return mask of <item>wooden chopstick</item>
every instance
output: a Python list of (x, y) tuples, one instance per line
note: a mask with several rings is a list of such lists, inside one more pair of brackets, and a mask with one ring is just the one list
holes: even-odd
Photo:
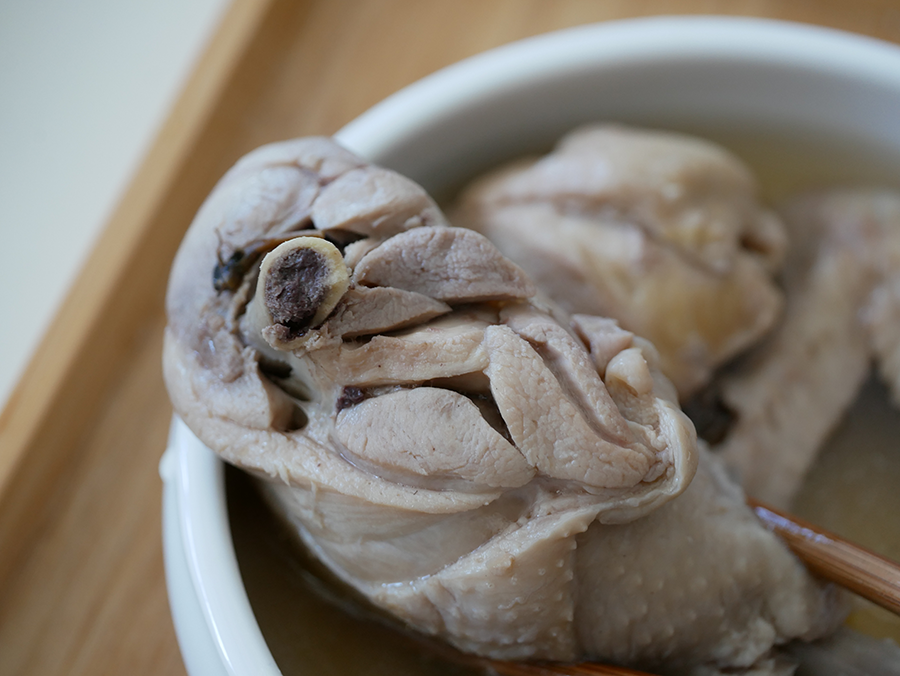
[(825, 530), (759, 502), (748, 498), (748, 503), (769, 530), (777, 534), (803, 562), (811, 572), (850, 590), (900, 616), (900, 564), (894, 562)]

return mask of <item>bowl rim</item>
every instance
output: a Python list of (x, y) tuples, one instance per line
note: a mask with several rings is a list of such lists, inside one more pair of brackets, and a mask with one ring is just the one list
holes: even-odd
[(198, 439), (177, 414), (172, 420), (167, 448), (160, 462), (159, 473), (164, 482), (163, 503), (164, 564), (170, 605), (180, 650), (189, 674), (211, 676), (276, 676), (281, 674), (257, 622), (243, 583), (231, 534), (225, 483), (225, 463)]
[[(453, 118), (485, 97), (527, 86), (564, 70), (575, 71), (653, 63), (661, 59), (716, 59), (761, 64), (786, 64), (883, 84), (900, 93), (900, 45), (835, 29), (772, 19), (714, 16), (659, 16), (587, 24), (538, 35), (491, 49), (444, 68), (396, 92), (343, 127), (333, 136), (342, 145), (376, 163), (400, 142), (442, 120)], [(232, 542), (226, 502), (223, 462), (176, 417), (159, 470), (164, 482), (164, 542), (167, 584), (179, 643), (189, 674), (224, 673), (232, 676), (281, 674), (257, 623), (244, 588)], [(204, 661), (187, 656), (194, 649), (216, 652), (225, 670), (196, 666)], [(204, 648), (195, 647), (203, 630), (210, 638)], [(192, 590), (193, 598), (184, 598), (186, 589)], [(181, 607), (195, 604), (189, 612)]]
[(352, 151), (376, 163), (394, 146), (440, 120), (455, 117), (487, 96), (497, 96), (558, 75), (560, 71), (577, 72), (599, 67), (616, 68), (660, 61), (717, 59), (752, 64), (789, 65), (879, 83), (900, 90), (900, 45), (875, 38), (831, 28), (783, 20), (741, 16), (669, 15), (608, 21), (570, 27), (508, 43), (467, 58), (439, 70), (407, 86), (379, 102), (337, 131), (333, 138)]

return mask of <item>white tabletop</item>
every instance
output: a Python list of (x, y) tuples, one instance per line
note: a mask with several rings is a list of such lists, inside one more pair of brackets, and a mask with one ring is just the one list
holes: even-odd
[(101, 230), (153, 140), (193, 66), (227, 6), (226, 0), (159, 0), (136, 2), (113, 0), (42, 0), (38, 2), (0, 0), (0, 232), (3, 238), (0, 277), (0, 411)]

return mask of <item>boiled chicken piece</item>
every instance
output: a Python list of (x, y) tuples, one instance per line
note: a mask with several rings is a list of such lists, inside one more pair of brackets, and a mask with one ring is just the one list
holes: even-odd
[(386, 286), (414, 291), (442, 301), (459, 303), (492, 300), (526, 299), (534, 295), (535, 290), (520, 268), (501, 255), (493, 245), (477, 233), (463, 229), (433, 226), (414, 229), (393, 237), (363, 257), (354, 268), (354, 281), (361, 285)]
[(446, 224), (443, 214), (420, 186), (395, 172), (379, 167), (367, 165), (346, 172), (324, 187), (312, 207), (311, 216), (317, 228), (323, 231), (338, 230), (353, 232), (364, 235), (390, 236), (421, 225)]
[[(392, 474), (394, 479), (403, 483), (419, 483), (433, 487), (442, 484), (462, 490), (488, 490), (499, 487), (519, 487), (535, 477), (536, 466), (528, 461), (501, 433), (490, 426), (474, 403), (464, 395), (446, 389), (421, 386), (409, 389), (402, 389), (364, 400), (339, 412), (335, 422), (336, 437), (358, 465), (363, 462), (375, 473), (383, 475)], [(433, 411), (426, 424), (416, 425), (407, 420), (410, 411)]]
[(848, 628), (843, 628), (827, 639), (811, 643), (794, 643), (789, 648), (791, 653), (802, 661), (804, 673), (819, 676), (845, 676), (849, 674), (863, 674), (867, 676), (897, 676), (900, 672), (900, 646), (885, 637), (880, 639), (853, 631)]
[(481, 372), (489, 366), (489, 360), (484, 347), (484, 332), (489, 323), (474, 313), (462, 311), (444, 318), (390, 335), (377, 335), (363, 343), (343, 343), (335, 347), (311, 351), (304, 358), (321, 373), (322, 382), (339, 382), (342, 386), (371, 387), (390, 385), (418, 384), (435, 379), (458, 377)]
[(900, 194), (870, 190), (840, 190), (799, 196), (786, 206), (783, 214), (793, 241), (784, 276), (787, 303), (785, 317), (773, 335), (732, 371), (724, 375), (717, 387), (722, 402), (734, 421), (724, 440), (717, 447), (727, 462), (737, 469), (748, 492), (775, 505), (788, 506), (822, 445), (856, 397), (875, 359), (898, 401), (900, 396), (900, 297), (897, 292), (900, 275)]
[(452, 221), (485, 234), (505, 254), (521, 265), (538, 286), (569, 312), (615, 317), (625, 328), (650, 340), (660, 352), (664, 372), (673, 380), (682, 396), (690, 395), (708, 382), (714, 369), (758, 340), (779, 316), (781, 297), (771, 278), (784, 256), (785, 238), (779, 219), (756, 202), (753, 177), (737, 159), (712, 143), (671, 133), (644, 131), (615, 126), (589, 126), (568, 134), (551, 154), (535, 161), (519, 162), (476, 181), (464, 192)]
[(344, 293), (343, 301), (333, 317), (329, 318), (329, 330), (336, 336), (351, 338), (363, 335), (370, 335), (422, 323), (451, 311), (450, 305), (422, 294), (390, 287), (357, 287)]
[(833, 589), (824, 591), (772, 533), (760, 528), (757, 518), (745, 504), (743, 493), (729, 477), (721, 460), (704, 449), (696, 476), (685, 493), (648, 516), (624, 527), (595, 524), (577, 538), (575, 577), (577, 588), (575, 614), (576, 625), (589, 631), (579, 632), (580, 643), (588, 654), (604, 654), (617, 663), (637, 665), (655, 673), (667, 673), (705, 663), (704, 673), (792, 673), (794, 662), (773, 648), (787, 637), (810, 640), (832, 632), (840, 622), (844, 602)]
[[(202, 441), (226, 459), (258, 476), (274, 507), (337, 577), (412, 627), (479, 654), (507, 659), (614, 659), (654, 663), (664, 654), (672, 663), (730, 669), (764, 665), (775, 645), (825, 633), (839, 616), (828, 589), (813, 581), (773, 538), (749, 517), (738, 488), (711, 475), (654, 347), (606, 318), (568, 314), (532, 297), (532, 282), (480, 234), (439, 225), (432, 205), (404, 180), (378, 180), (379, 190), (364, 191), (354, 176), (375, 170), (325, 139), (307, 139), (262, 149), (244, 159), (224, 177), (198, 214), (176, 258), (169, 289), (164, 361), (166, 381), (175, 409)], [(658, 613), (632, 613), (633, 604), (676, 595), (684, 593), (684, 613), (668, 624)], [(618, 566), (646, 575), (647, 586), (632, 577), (619, 589)], [(700, 568), (681, 560), (695, 545), (706, 560)], [(719, 632), (700, 637), (715, 616), (721, 621)], [(700, 461), (698, 489), (688, 489)], [(347, 205), (334, 191), (345, 184)], [(336, 208), (344, 215), (316, 219)], [(695, 584), (702, 571), (709, 587)]]

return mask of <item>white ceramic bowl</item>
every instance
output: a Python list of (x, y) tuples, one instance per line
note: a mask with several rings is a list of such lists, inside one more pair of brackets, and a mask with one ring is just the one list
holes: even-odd
[[(493, 50), (437, 72), (385, 100), (338, 132), (339, 141), (362, 156), (407, 175), (439, 195), (483, 169), (521, 153), (545, 148), (555, 139), (579, 123), (600, 120), (695, 128), (750, 128), (779, 134), (796, 133), (840, 140), (900, 156), (900, 48), (882, 42), (825, 29), (765, 20), (710, 18), (658, 18), (589, 25), (533, 38)], [(237, 566), (228, 524), (222, 464), (177, 419), (160, 469), (164, 482), (164, 543), (169, 594), (177, 634), (189, 674), (265, 675), (280, 674), (253, 616)]]

